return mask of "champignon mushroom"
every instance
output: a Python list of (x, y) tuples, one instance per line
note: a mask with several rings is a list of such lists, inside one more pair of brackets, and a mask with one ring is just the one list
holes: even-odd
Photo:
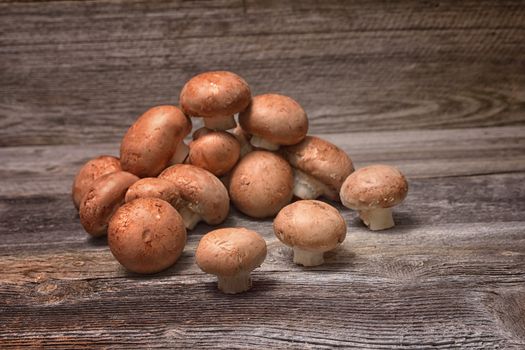
[(182, 204), (181, 196), (179, 191), (173, 183), (167, 180), (158, 178), (144, 178), (139, 180), (129, 187), (124, 198), (126, 203), (139, 198), (159, 198), (171, 204), (175, 209), (179, 209)]
[(241, 147), (240, 151), (240, 155), (241, 159), (243, 157), (250, 152), (254, 150), (250, 142), (251, 135), (249, 134), (240, 127), (240, 125), (236, 125), (238, 126), (230, 131), (232, 135), (236, 138), (239, 143)]
[(111, 156), (103, 155), (90, 160), (84, 164), (75, 177), (72, 188), (72, 194), (74, 205), (78, 210), (82, 198), (94, 181), (103, 175), (121, 170), (120, 162), (119, 159)]
[(293, 99), (287, 96), (276, 94), (264, 94), (253, 97), (252, 102), (247, 109), (239, 114), (239, 123), (243, 130), (252, 135), (250, 142), (256, 147), (274, 151), (278, 149), (280, 145), (291, 145), (299, 143), (306, 135), (308, 130), (308, 119), (306, 114), (302, 107)]
[(251, 280), (250, 275), (251, 271), (262, 264), (265, 259), (267, 252), (266, 242), (257, 232), (243, 228), (222, 228), (210, 232), (201, 239), (195, 253), (197, 265), (205, 272), (211, 274), (216, 275), (218, 279), (218, 288), (225, 293), (233, 294), (243, 292), (249, 290), (251, 286)]
[(178, 212), (168, 203), (158, 198), (138, 198), (120, 207), (110, 220), (108, 230), (108, 244), (113, 255), (124, 267), (133, 272), (145, 274), (157, 273), (173, 265), (181, 255), (186, 243), (186, 230), (182, 219)]
[(165, 169), (158, 177), (172, 182), (180, 193), (182, 200), (179, 211), (184, 221), (186, 228), (193, 229), (200, 220), (204, 220), (208, 225), (215, 225), (219, 224), (225, 220), (229, 211), (229, 198), (228, 193), (221, 181), (207, 170), (188, 164), (178, 164)]
[(332, 200), (339, 200), (339, 193), (341, 186), (344, 181), (354, 170), (352, 161), (348, 155), (342, 150), (333, 144), (318, 137), (312, 136), (306, 136), (301, 142), (295, 145), (283, 147), (281, 149), (281, 153), (294, 169), (294, 195), (302, 199), (314, 199), (320, 196), (324, 196)]
[(180, 95), (180, 101), (181, 107), (186, 114), (195, 117), (203, 117), (206, 128), (218, 130), (226, 130), (236, 126), (234, 118), (234, 114), (239, 113), (247, 107), (251, 100), (251, 92), (249, 87), (245, 80), (236, 74), (228, 71), (211, 71), (199, 74), (190, 79), (184, 86)]
[(344, 182), (341, 188), (340, 195), (343, 205), (351, 209), (357, 210), (362, 221), (372, 230), (381, 230), (390, 228), (395, 225), (393, 220), (391, 208), (404, 200), (407, 194), (408, 188), (408, 184), (404, 175), (396, 168), (386, 165), (372, 165), (357, 170), (350, 175)]
[(119, 171), (104, 175), (97, 179), (91, 186), (88, 191), (83, 197), (79, 208), (80, 221), (86, 232), (95, 237), (105, 235), (108, 223), (113, 214), (124, 202), (126, 192), (129, 187), (138, 180), (138, 177), (128, 172), (123, 171)]
[(233, 135), (224, 131), (213, 131), (205, 134), (201, 134), (198, 138), (191, 142), (189, 148), (188, 163), (207, 170), (218, 177), (224, 175), (234, 167), (240, 156), (240, 147), (239, 143)]
[(279, 210), (291, 201), (293, 194), (293, 173), (289, 164), (281, 157), (273, 153), (266, 151), (253, 151), (242, 158), (230, 174), (229, 193), (235, 207), (245, 214), (257, 218), (263, 218), (275, 215)]
[(280, 241), (293, 248), (293, 262), (305, 266), (317, 266), (324, 263), (323, 253), (334, 249), (345, 240), (347, 230), (345, 221), (337, 209), (323, 202), (315, 200), (300, 200), (283, 208), (274, 220), (273, 226), (275, 234)]
[(128, 130), (123, 138), (120, 149), (120, 157), (122, 169), (132, 173), (140, 177), (152, 177), (156, 176), (170, 164), (183, 162), (187, 155), (187, 147), (183, 141), (184, 137), (191, 131), (191, 121), (175, 106), (166, 105), (154, 107), (145, 112)]

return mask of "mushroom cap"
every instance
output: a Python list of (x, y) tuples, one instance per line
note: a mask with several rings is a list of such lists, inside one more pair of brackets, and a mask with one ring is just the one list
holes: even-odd
[(265, 240), (257, 233), (251, 230), (244, 228), (222, 228), (210, 232), (203, 236), (196, 250), (196, 263), (204, 272), (220, 276), (234, 276), (238, 274), (249, 273), (264, 262), (267, 252), (267, 248)]
[(344, 181), (354, 170), (352, 161), (346, 153), (338, 147), (331, 143), (318, 137), (312, 136), (306, 136), (300, 143), (282, 148), (281, 152), (285, 158), (292, 166), (317, 179), (338, 193)]
[(325, 252), (333, 249), (343, 242), (346, 236), (347, 228), (345, 221), (337, 209), (326, 203), (315, 200), (300, 200), (283, 208), (276, 217), (273, 224), (274, 231), (278, 239), (285, 244), (292, 247), (298, 247), (301, 249), (314, 252)]
[(264, 94), (253, 97), (252, 102), (247, 109), (239, 114), (239, 123), (244, 130), (251, 134), (256, 135), (273, 143), (281, 145), (292, 145), (298, 143), (306, 136), (308, 129), (308, 118), (303, 108), (293, 99), (287, 96), (276, 94)]
[(240, 145), (236, 138), (229, 133), (222, 131), (213, 131), (200, 136), (189, 144), (189, 163), (198, 167), (208, 170), (216, 176), (222, 176), (231, 170), (237, 162), (240, 156)]
[(361, 210), (377, 208), (388, 208), (396, 205), (405, 199), (408, 189), (408, 184), (404, 175), (397, 169), (391, 166), (385, 165), (373, 165), (361, 168), (352, 173), (344, 182), (341, 188), (340, 195), (343, 205), (354, 210)]
[(224, 71), (212, 71), (199, 74), (190, 79), (184, 86), (180, 95), (180, 104), (183, 111), (189, 116), (208, 118), (233, 116), (235, 114), (245, 109), (251, 101), (251, 91), (246, 81), (235, 73)]
[(291, 201), (293, 194), (293, 171), (289, 164), (281, 157), (273, 153), (266, 151), (254, 151), (249, 153), (243, 158), (239, 162), (230, 174), (229, 192), (232, 200), (237, 209), (250, 216), (258, 218), (262, 218), (275, 215), (279, 210)]
[(137, 120), (128, 130), (123, 138), (120, 149), (120, 158), (122, 169), (130, 172), (140, 177), (151, 177), (156, 176), (167, 167), (179, 144), (183, 139), (191, 130), (191, 121), (177, 107), (169, 105), (164, 105), (151, 108), (142, 115)]
[(131, 202), (125, 204), (118, 209), (111, 219), (108, 228), (108, 242), (111, 252), (120, 263), (129, 270), (138, 273), (155, 273), (167, 268), (177, 261), (181, 254), (186, 243), (186, 230), (181, 216), (169, 203), (157, 198), (139, 198)]
[(128, 189), (125, 196), (125, 202), (129, 202), (138, 198), (159, 198), (171, 204), (177, 210), (181, 204), (181, 197), (178, 189), (173, 183), (165, 179), (153, 178), (143, 178), (131, 185)]
[(125, 195), (127, 190), (132, 184), (138, 180), (138, 177), (128, 172), (123, 171), (119, 171), (104, 175), (97, 179), (91, 186), (82, 199), (79, 211), (80, 221), (86, 232), (94, 236), (101, 236), (106, 233), (108, 222), (113, 214), (124, 202)]
[(183, 200), (187, 202), (190, 209), (201, 216), (204, 221), (211, 225), (219, 224), (225, 220), (229, 212), (229, 199), (228, 192), (220, 180), (207, 170), (188, 164), (176, 164), (164, 170), (158, 177), (172, 182), (179, 191)]
[(82, 198), (94, 181), (103, 175), (121, 170), (120, 162), (119, 159), (112, 156), (103, 155), (90, 160), (84, 164), (75, 177), (72, 188), (72, 195), (75, 207), (78, 209)]

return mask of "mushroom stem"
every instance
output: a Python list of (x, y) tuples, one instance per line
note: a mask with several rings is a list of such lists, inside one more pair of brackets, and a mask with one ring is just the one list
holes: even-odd
[(382, 230), (390, 228), (395, 225), (393, 220), (391, 208), (374, 208), (367, 210), (359, 210), (360, 217), (364, 224), (368, 226), (370, 230)]
[(182, 140), (177, 146), (176, 150), (172, 157), (170, 161), (170, 165), (179, 164), (184, 163), (184, 162), (187, 157), (189, 153), (189, 148)]
[(254, 134), (250, 140), (250, 142), (254, 147), (261, 148), (271, 151), (275, 151), (279, 149), (279, 145), (277, 144), (272, 143), (261, 137)]
[(327, 186), (318, 180), (311, 176), (297, 169), (294, 169), (294, 185), (293, 192), (296, 197), (303, 199), (315, 199), (322, 195), (332, 199), (337, 198), (337, 194)]
[(218, 288), (225, 293), (232, 294), (240, 293), (249, 290), (251, 286), (251, 281), (250, 274), (243, 273), (232, 276), (218, 276)]
[(307, 266), (315, 266), (322, 265), (324, 262), (323, 252), (314, 252), (301, 249), (297, 247), (293, 247), (293, 262), (300, 265)]
[(236, 123), (233, 114), (232, 116), (220, 117), (207, 118), (203, 118), (204, 124), (206, 128), (214, 130), (226, 130), (234, 128), (237, 124)]
[(193, 211), (189, 208), (187, 206), (183, 206), (178, 210), (180, 215), (181, 215), (186, 228), (190, 230), (194, 229), (197, 224), (201, 219), (201, 216)]

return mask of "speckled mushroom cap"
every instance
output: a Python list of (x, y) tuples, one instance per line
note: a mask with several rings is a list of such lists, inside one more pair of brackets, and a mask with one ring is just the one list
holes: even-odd
[(72, 195), (75, 207), (78, 209), (82, 198), (94, 181), (103, 175), (121, 170), (120, 162), (119, 159), (111, 156), (103, 155), (90, 160), (84, 164), (75, 177), (72, 188)]
[(252, 102), (248, 108), (239, 114), (239, 123), (244, 130), (253, 135), (256, 135), (269, 141), (275, 144), (284, 145), (292, 145), (298, 143), (306, 136), (308, 129), (308, 118), (303, 108), (293, 99), (287, 96), (276, 94), (264, 94), (253, 97)]
[(229, 197), (226, 189), (220, 180), (208, 171), (189, 164), (176, 164), (163, 171), (159, 176), (159, 178), (167, 180), (173, 183), (179, 191), (183, 200), (187, 202), (191, 210), (200, 215), (205, 222), (211, 225), (215, 225), (220, 223), (225, 220), (229, 212)]
[[(338, 193), (344, 181), (354, 170), (352, 161), (346, 153), (338, 147), (331, 143), (318, 137), (312, 136), (307, 136), (300, 143), (282, 148), (281, 152), (292, 166), (317, 179)], [(335, 200), (340, 198), (331, 198)]]
[(111, 252), (120, 263), (129, 270), (138, 273), (155, 273), (163, 270), (175, 263), (180, 256), (186, 243), (186, 230), (182, 219), (178, 212), (168, 203), (158, 198), (139, 198), (120, 207), (110, 220), (108, 231), (108, 242)]
[(408, 189), (408, 184), (404, 175), (397, 169), (391, 166), (385, 165), (371, 165), (357, 170), (350, 175), (344, 182), (341, 188), (340, 195), (342, 203), (347, 207), (356, 210), (360, 210), (378, 208), (388, 208), (396, 205), (405, 199)]
[(216, 176), (222, 176), (231, 170), (237, 162), (240, 156), (240, 144), (234, 136), (224, 131), (213, 131), (208, 133), (201, 135), (189, 145), (189, 149), (188, 162), (193, 165), (208, 170)]
[(195, 253), (197, 265), (205, 272), (220, 276), (233, 276), (244, 273), (248, 273), (263, 263), (267, 253), (267, 248), (265, 240), (256, 232), (243, 228), (222, 228), (210, 232), (201, 239)]
[(95, 181), (81, 201), (79, 213), (80, 217), (80, 221), (86, 232), (94, 236), (101, 236), (106, 234), (107, 226), (110, 219), (113, 214), (124, 201), (125, 195), (127, 190), (132, 184), (138, 180), (138, 177), (128, 172), (123, 171), (119, 171), (104, 175)]
[(181, 196), (179, 191), (173, 183), (165, 179), (153, 178), (144, 178), (139, 180), (129, 187), (126, 193), (125, 201), (129, 202), (138, 198), (159, 198), (171, 204), (177, 210), (181, 204)]
[(196, 75), (185, 84), (180, 95), (180, 104), (183, 111), (189, 116), (196, 117), (210, 118), (231, 116), (245, 109), (251, 101), (251, 92), (249, 87), (245, 80), (236, 74), (228, 71), (211, 71)]
[(240, 161), (232, 171), (230, 177), (229, 192), (232, 200), (237, 209), (250, 216), (258, 218), (262, 218), (275, 215), (279, 210), (291, 201), (293, 194), (293, 173), (289, 164), (281, 157), (271, 152), (265, 151), (253, 151), (240, 160)]
[(276, 217), (273, 224), (274, 231), (278, 239), (285, 244), (292, 247), (297, 247), (304, 250), (315, 252), (325, 252), (335, 248), (345, 240), (347, 228), (345, 221), (337, 209), (326, 203), (315, 200), (300, 200), (283, 208)]
[(128, 130), (123, 138), (120, 149), (120, 158), (122, 169), (132, 173), (140, 177), (152, 177), (156, 176), (167, 167), (178, 146), (183, 139), (191, 130), (191, 121), (177, 107), (168, 105), (152, 107), (142, 115)]

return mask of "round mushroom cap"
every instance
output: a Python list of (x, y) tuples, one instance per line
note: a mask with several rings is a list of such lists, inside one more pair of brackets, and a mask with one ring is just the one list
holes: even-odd
[(361, 210), (377, 208), (388, 208), (396, 205), (405, 199), (408, 191), (408, 184), (404, 175), (397, 169), (391, 166), (385, 165), (371, 165), (357, 170), (350, 175), (344, 182), (341, 188), (340, 195), (343, 205), (354, 210)]
[(181, 197), (179, 191), (173, 183), (165, 179), (153, 178), (144, 178), (139, 180), (129, 187), (126, 193), (125, 202), (130, 202), (138, 198), (159, 198), (171, 204), (177, 210), (181, 204)]
[(129, 187), (138, 180), (138, 177), (130, 173), (123, 171), (119, 171), (104, 175), (96, 180), (91, 186), (88, 191), (82, 199), (79, 212), (80, 221), (85, 230), (93, 236), (101, 236), (106, 233), (108, 222), (113, 214), (124, 202), (126, 192)]
[(308, 118), (303, 108), (293, 99), (287, 96), (276, 94), (264, 94), (253, 97), (252, 102), (248, 108), (239, 114), (239, 123), (244, 130), (253, 135), (256, 135), (272, 143), (282, 145), (292, 145), (298, 143), (306, 136), (308, 129)]
[(124, 136), (120, 148), (120, 158), (122, 169), (132, 173), (140, 177), (152, 177), (156, 176), (167, 167), (179, 144), (191, 130), (191, 121), (177, 107), (168, 105), (152, 107), (142, 115), (128, 130)]
[(222, 131), (214, 131), (200, 136), (189, 145), (189, 163), (198, 167), (208, 170), (216, 176), (222, 176), (231, 170), (237, 162), (240, 156), (240, 145), (236, 138), (229, 133)]
[(186, 243), (186, 230), (181, 216), (169, 203), (157, 198), (139, 198), (129, 203), (126, 203), (118, 209), (111, 219), (108, 228), (108, 243), (113, 256), (128, 270), (139, 273), (155, 273), (165, 269), (174, 264), (181, 255)]
[(188, 164), (176, 164), (164, 170), (158, 177), (172, 182), (180, 193), (182, 199), (188, 203), (188, 208), (201, 216), (204, 221), (211, 225), (219, 224), (225, 220), (229, 212), (229, 199), (228, 192), (220, 180), (207, 170)]
[(281, 157), (273, 153), (266, 151), (254, 151), (249, 153), (243, 158), (239, 162), (230, 175), (229, 193), (236, 208), (247, 215), (257, 218), (262, 218), (272, 216), (291, 201), (293, 194), (293, 172), (289, 164)]
[(300, 200), (283, 208), (276, 217), (273, 224), (274, 231), (278, 239), (285, 244), (292, 247), (297, 247), (304, 250), (314, 252), (325, 252), (333, 249), (343, 242), (346, 236), (347, 228), (345, 221), (337, 209), (326, 203), (315, 200)]
[(197, 265), (205, 272), (215, 275), (222, 276), (234, 276), (239, 274), (248, 273), (263, 263), (267, 253), (267, 248), (265, 240), (257, 233), (251, 230), (244, 228), (222, 228), (210, 232), (201, 239), (195, 253)]
[(224, 71), (211, 71), (199, 74), (190, 79), (184, 86), (180, 95), (180, 104), (183, 111), (189, 116), (208, 118), (233, 116), (246, 108), (251, 100), (251, 91), (246, 81), (235, 73)]
[(90, 160), (84, 164), (75, 177), (72, 188), (72, 195), (75, 207), (78, 209), (82, 198), (96, 179), (106, 174), (122, 170), (121, 168), (119, 159), (111, 156), (103, 155)]
[(338, 147), (331, 143), (318, 137), (312, 136), (306, 136), (300, 143), (282, 148), (281, 152), (287, 161), (294, 167), (315, 178), (338, 193), (344, 181), (354, 170), (352, 161), (346, 153)]

